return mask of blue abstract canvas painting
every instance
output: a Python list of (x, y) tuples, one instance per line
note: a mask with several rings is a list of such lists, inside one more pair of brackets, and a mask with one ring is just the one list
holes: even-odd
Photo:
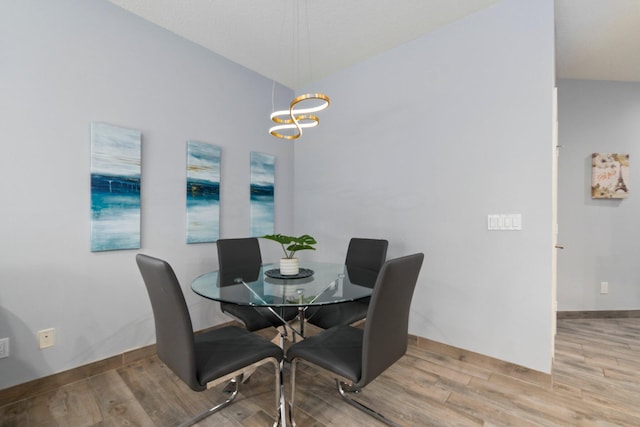
[(94, 121), (91, 125), (91, 206), (92, 217), (91, 222), (91, 252), (140, 248), (140, 194), (141, 172), (141, 132)]
[(197, 243), (216, 242), (219, 237), (219, 218), (221, 149), (213, 145), (196, 141), (187, 141), (187, 177), (186, 196), (187, 210), (186, 239), (187, 243)]
[(258, 237), (267, 234), (274, 234), (274, 228), (275, 161), (275, 159), (272, 155), (256, 152), (251, 152), (250, 163), (250, 194), (251, 220), (250, 230), (251, 236)]

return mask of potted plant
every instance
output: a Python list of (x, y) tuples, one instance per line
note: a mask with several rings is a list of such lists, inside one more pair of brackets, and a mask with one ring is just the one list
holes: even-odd
[(299, 273), (299, 265), (298, 258), (294, 257), (295, 253), (302, 250), (315, 250), (314, 246), (317, 242), (312, 236), (305, 234), (297, 237), (279, 234), (273, 234), (271, 235), (265, 235), (261, 237), (263, 238), (274, 241), (280, 244), (283, 250), (285, 256), (280, 259), (280, 273), (284, 275), (295, 275)]

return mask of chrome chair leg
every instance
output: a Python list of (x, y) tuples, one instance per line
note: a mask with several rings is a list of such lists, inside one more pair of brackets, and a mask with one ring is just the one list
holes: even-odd
[(300, 325), (300, 330), (301, 338), (304, 339), (305, 335), (305, 307), (299, 307), (298, 310), (298, 317)]
[(249, 378), (245, 379), (243, 374), (240, 375), (240, 376), (232, 378), (223, 389), (222, 392), (225, 394), (231, 394), (235, 392), (237, 392), (239, 385), (237, 384), (239, 381), (244, 383)]
[(292, 408), (293, 409), (291, 405), (289, 405), (289, 422), (292, 427), (297, 427), (297, 423), (296, 425), (294, 418), (293, 420)]
[(336, 385), (339, 393), (344, 400), (351, 405), (360, 410), (375, 418), (389, 426), (394, 427), (400, 427), (400, 425), (390, 420), (380, 413), (355, 400), (352, 399), (345, 394), (349, 392), (356, 393), (360, 390), (351, 387), (347, 384), (343, 382), (336, 379)]
[[(280, 363), (280, 367), (279, 371), (276, 375), (278, 376), (278, 380), (276, 382), (279, 387), (280, 391), (279, 395), (278, 416), (280, 422), (282, 427), (286, 427), (286, 401), (284, 381), (283, 373), (284, 365), (284, 359)], [(276, 420), (276, 424), (274, 424), (274, 427), (277, 427), (278, 420)]]
[(178, 427), (187, 427), (193, 425), (207, 417), (217, 412), (230, 404), (236, 397), (239, 391), (239, 384), (241, 381), (240, 375), (231, 380), (225, 388), (225, 393), (232, 385), (231, 395), (223, 402), (203, 412), (189, 420), (186, 421), (180, 424)]
[[(387, 425), (393, 427), (400, 427), (400, 425), (387, 418), (382, 414), (347, 396), (347, 393), (353, 393), (355, 394), (360, 392), (360, 388), (353, 387), (342, 381), (335, 379), (337, 388), (340, 395), (345, 401), (359, 410), (377, 419)], [(296, 427), (296, 424), (294, 419), (295, 399), (295, 377), (298, 360), (294, 359), (291, 363), (290, 376), (291, 374), (291, 395), (289, 403), (289, 407), (288, 416), (291, 426)]]
[(297, 427), (294, 418), (294, 410), (295, 388), (295, 374), (297, 366), (297, 359), (294, 359), (291, 363), (290, 369), (291, 383), (291, 396), (289, 404), (289, 409), (288, 413), (289, 421), (292, 427)]

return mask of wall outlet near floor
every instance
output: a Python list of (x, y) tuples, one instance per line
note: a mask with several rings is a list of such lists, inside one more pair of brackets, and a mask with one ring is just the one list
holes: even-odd
[(0, 359), (9, 357), (9, 338), (3, 338), (1, 339), (0, 340)]
[(608, 294), (609, 290), (609, 286), (608, 282), (601, 282), (600, 285), (600, 294)]
[(55, 342), (55, 328), (49, 328), (39, 331), (38, 332), (39, 348), (42, 349), (54, 346)]

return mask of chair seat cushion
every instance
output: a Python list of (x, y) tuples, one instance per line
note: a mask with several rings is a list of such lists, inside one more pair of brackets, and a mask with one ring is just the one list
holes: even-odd
[(339, 325), (348, 325), (365, 318), (367, 314), (369, 298), (362, 300), (326, 305), (317, 307), (309, 307), (306, 311), (306, 317), (309, 323), (324, 329)]
[(361, 377), (363, 330), (347, 326), (336, 326), (293, 345), (287, 350), (286, 358), (289, 362), (296, 358), (300, 358), (344, 377), (354, 382), (358, 382)]
[(283, 357), (283, 351), (280, 347), (261, 337), (241, 328), (233, 326), (229, 326), (195, 335), (196, 376), (200, 384), (204, 385), (213, 380), (271, 356), (281, 361)]

